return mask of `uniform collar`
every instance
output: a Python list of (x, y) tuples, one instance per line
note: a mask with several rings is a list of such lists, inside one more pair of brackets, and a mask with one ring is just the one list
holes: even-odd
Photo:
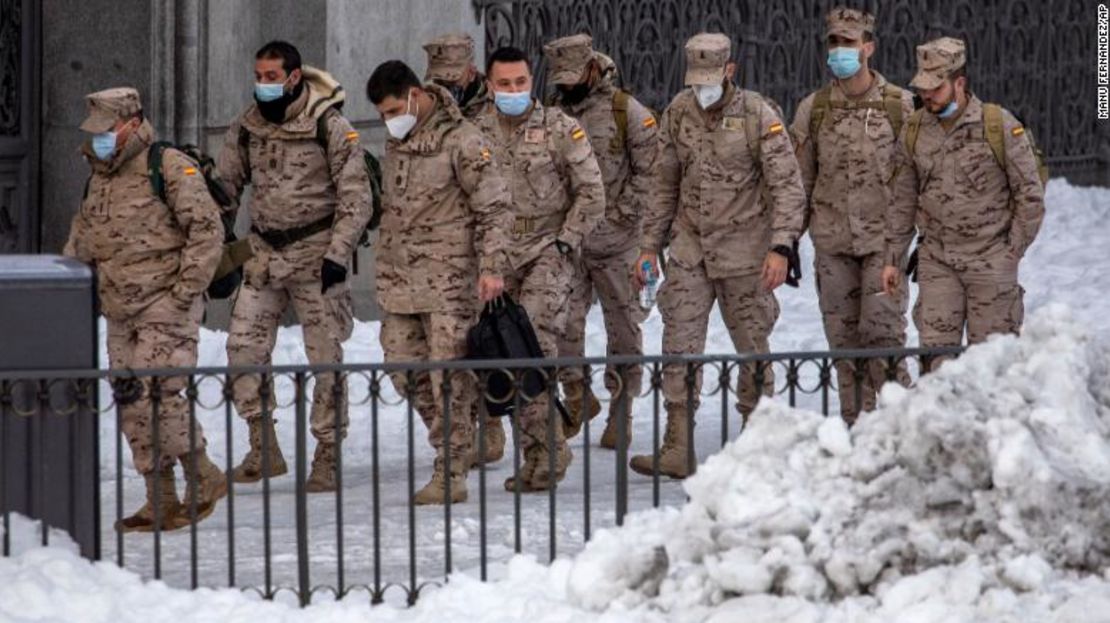
[[(882, 74), (874, 70), (870, 70), (873, 80), (871, 85), (867, 92), (860, 98), (855, 98), (854, 101), (866, 101), (882, 99), (882, 91), (888, 82)], [(834, 79), (831, 83), (832, 90), (830, 99), (836, 101), (849, 101), (853, 99), (846, 94), (841, 85), (841, 81)]]
[(102, 161), (95, 156), (87, 140), (81, 147), (80, 151), (88, 160), (93, 171), (102, 174), (111, 174), (116, 172), (142, 152), (146, 151), (153, 142), (153, 128), (149, 121), (144, 119), (140, 126), (130, 134), (126, 143), (112, 159), (107, 161)]

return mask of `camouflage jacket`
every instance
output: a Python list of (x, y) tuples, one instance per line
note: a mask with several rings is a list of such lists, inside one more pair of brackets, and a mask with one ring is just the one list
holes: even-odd
[(474, 125), (465, 120), (448, 92), (433, 84), (424, 85), (436, 101), (436, 109), (402, 141), (388, 140), (383, 165), (383, 213), (376, 256), (378, 304), (388, 312), (402, 314), (453, 311), (471, 312), (478, 307), (477, 282), (479, 273), (500, 276), (507, 270), (505, 251), (513, 218), (508, 187), (497, 171), (487, 140)]
[[(869, 91), (858, 99), (848, 100), (837, 81), (831, 83), (830, 102), (816, 136), (811, 136), (812, 112), (816, 93), (808, 95), (799, 105), (791, 128), (804, 186), (809, 199), (806, 222), (816, 249), (823, 253), (861, 256), (883, 252), (886, 212), (893, 199), (892, 180), (898, 140), (895, 128), (884, 107), (883, 90), (888, 81), (881, 75), (873, 71), (875, 79)], [(902, 89), (902, 125), (913, 112), (912, 92)], [(877, 107), (843, 107), (849, 105), (870, 104)]]
[[(683, 90), (670, 104), (660, 122), (660, 150), (658, 154), (656, 186), (645, 222), (641, 250), (657, 253), (669, 242), (669, 259), (692, 268), (704, 260), (708, 276), (713, 279), (759, 273), (769, 248), (778, 245), (790, 246), (800, 235), (806, 198), (791, 141), (778, 114), (758, 94), (729, 85), (720, 102), (708, 111), (701, 110), (692, 89)], [(745, 128), (748, 111), (758, 122), (760, 154), (757, 162)]]
[[(219, 175), (235, 198), (240, 196), (246, 184), (252, 187), (249, 208), (252, 230), (281, 231), (306, 226), (334, 214), (332, 227), (277, 250), (272, 248), (253, 232), (250, 238), (254, 256), (246, 264), (246, 280), (259, 286), (269, 283), (318, 281), (323, 258), (346, 266), (371, 214), (371, 191), (358, 134), (347, 120), (332, 109), (343, 98), (321, 85), (326, 74), (306, 67), (304, 93), (289, 107), (284, 124), (268, 123), (253, 104), (229, 127), (217, 162)], [(327, 114), (327, 150), (317, 140), (317, 119)], [(247, 131), (246, 145), (240, 139), (240, 127)]]
[(599, 167), (586, 133), (577, 122), (555, 108), (548, 108), (536, 102), (524, 120), (514, 123), (504, 120), (492, 106), (475, 119), (494, 147), (494, 160), (511, 189), (514, 217), (509, 252), (510, 269), (515, 270), (531, 262), (558, 240), (580, 250), (582, 242), (604, 215), (605, 189)]
[(584, 242), (583, 249), (587, 253), (605, 256), (625, 250), (639, 243), (642, 222), (653, 181), (653, 170), (657, 148), (657, 134), (656, 121), (651, 112), (630, 95), (627, 100), (627, 119), (626, 136), (621, 139), (614, 113), (614, 97), (617, 91), (607, 76), (582, 102), (575, 106), (560, 105), (563, 111), (576, 119), (586, 131), (601, 171), (606, 191), (605, 217)]
[(86, 144), (82, 150), (92, 169), (86, 196), (73, 220), (64, 253), (94, 266), (98, 279), (98, 293), (102, 311), (108, 319), (128, 320), (162, 297), (169, 296), (184, 315), (205, 291), (220, 259), (223, 235), (218, 206), (212, 198), (196, 163), (176, 149), (166, 149), (163, 158), (163, 173), (166, 184), (166, 202), (153, 191), (148, 170), (148, 150), (153, 140), (153, 127), (145, 120), (114, 158), (106, 163), (97, 159)]
[(1011, 113), (1003, 110), (1003, 133), (1005, 141), (1005, 169), (996, 159), (985, 137), (982, 102), (972, 94), (964, 110), (949, 129), (945, 129), (935, 115), (923, 114), (914, 153), (910, 154), (903, 141), (898, 153), (899, 171), (895, 181), (895, 201), (888, 214), (886, 234), (886, 260), (889, 265), (901, 266), (917, 225), (924, 237), (921, 255), (954, 267), (965, 267), (991, 263), (1002, 254), (1018, 260), (1033, 241), (1040, 228), (1044, 213), (1044, 187), (1039, 177), (1035, 155), (1022, 126)]

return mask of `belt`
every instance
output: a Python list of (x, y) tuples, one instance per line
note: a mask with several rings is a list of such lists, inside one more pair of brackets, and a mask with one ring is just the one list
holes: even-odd
[(334, 213), (304, 226), (283, 230), (273, 230), (265, 231), (252, 226), (251, 230), (275, 250), (280, 250), (287, 246), (320, 232), (330, 229), (334, 221)]
[(539, 217), (516, 217), (511, 231), (515, 234), (527, 234), (543, 230), (549, 227), (560, 227), (565, 219), (565, 214), (560, 214), (543, 216)]

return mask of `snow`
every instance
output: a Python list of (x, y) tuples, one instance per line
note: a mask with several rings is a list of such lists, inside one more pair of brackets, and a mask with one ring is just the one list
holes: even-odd
[[(34, 524), (16, 521), (17, 556), (0, 560), (0, 621), (256, 620), (487, 621), (655, 621), (1110, 621), (1110, 339), (1103, 294), (1110, 289), (1105, 253), (1110, 237), (1110, 190), (1076, 188), (1056, 179), (1048, 185), (1045, 227), (1021, 266), (1028, 318), (1022, 338), (996, 337), (910, 388), (885, 387), (877, 411), (865, 415), (851, 432), (837, 419), (820, 416), (818, 395), (802, 395), (796, 409), (776, 400), (762, 403), (743, 434), (707, 460), (685, 484), (662, 482), (662, 508), (651, 510), (651, 480), (630, 475), (630, 514), (623, 528), (596, 530), (613, 524), (614, 454), (591, 450), (592, 535), (584, 550), (582, 448), (557, 496), (556, 533), (560, 558), (547, 565), (547, 495), (525, 497), (521, 519), (525, 556), (513, 557), (513, 500), (499, 486), (512, 467), (505, 459), (488, 472), (491, 582), (476, 581), (478, 545), (477, 481), (470, 477), (471, 503), (455, 507), (450, 528), (456, 570), (446, 587), (426, 590), (412, 609), (397, 609), (397, 600), (371, 611), (363, 594), (301, 610), (287, 603), (262, 602), (238, 589), (180, 591), (106, 563), (89, 564), (64, 547), (35, 548)], [(379, 440), (369, 436), (369, 407), (355, 407), (345, 448), (345, 549), (348, 583), (365, 582), (371, 570), (370, 455), (379, 451), (382, 471), (382, 549), (387, 580), (406, 581), (408, 535), (415, 530), (420, 582), (442, 578), (445, 526), (441, 509), (418, 509), (415, 527), (407, 522), (407, 414), (401, 404), (381, 407)], [(773, 351), (826, 349), (811, 279), (798, 290), (780, 290), (782, 314), (772, 340)], [(261, 516), (259, 488), (235, 488), (238, 584), (260, 585), (262, 531), (247, 518)], [(291, 478), (273, 481), (275, 583), (295, 585)], [(336, 562), (334, 498), (315, 495), (309, 505), (314, 584), (335, 580), (317, 569)], [(198, 529), (201, 584), (226, 583), (227, 522), (223, 506)], [(103, 422), (102, 464), (106, 559), (114, 560), (115, 425)], [(227, 424), (215, 378), (201, 384), (202, 418), (214, 460), (223, 466)], [(188, 535), (163, 535), (163, 568), (170, 586), (187, 586)], [(709, 398), (699, 417), (698, 450), (718, 447), (725, 423), (734, 438), (740, 421), (719, 422), (719, 401)], [(347, 362), (381, 361), (376, 323), (359, 323), (346, 349)], [(632, 453), (649, 451), (652, 437), (651, 399), (636, 401)], [(290, 460), (293, 438), (290, 382), (279, 378), (279, 436)], [(150, 577), (150, 535), (129, 535), (125, 557), (127, 567)], [(281, 329), (274, 363), (306, 363), (298, 327)], [(200, 365), (225, 365), (225, 334), (203, 332)], [(708, 352), (732, 352), (727, 332), (716, 310), (710, 320)], [(426, 479), (432, 455), (416, 422), (416, 487)], [(603, 325), (596, 307), (590, 317), (586, 352), (604, 354)], [(141, 500), (141, 482), (128, 467), (124, 472), (125, 512)], [(661, 319), (656, 311), (645, 322), (645, 351), (658, 353)], [(245, 451), (245, 426), (233, 418), (233, 461)], [(351, 401), (365, 398), (369, 380), (355, 378)], [(812, 265), (812, 246), (803, 242), (803, 263)], [(590, 428), (595, 445), (603, 424), (601, 417)]]

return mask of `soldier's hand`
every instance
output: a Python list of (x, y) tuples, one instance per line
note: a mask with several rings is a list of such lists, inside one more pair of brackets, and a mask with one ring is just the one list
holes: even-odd
[(631, 268), (632, 276), (632, 280), (637, 289), (642, 289), (646, 284), (643, 268), (644, 262), (648, 262), (651, 268), (652, 274), (658, 279), (660, 273), (658, 265), (658, 258), (657, 254), (648, 252), (642, 252), (637, 260)]
[(346, 281), (347, 277), (347, 268), (329, 259), (324, 259), (321, 268), (321, 280), (322, 286), (321, 293), (325, 293), (332, 286)]
[(483, 275), (479, 277), (478, 288), (480, 301), (485, 304), (501, 295), (504, 289), (504, 280), (502, 277), (490, 275)]
[(788, 258), (776, 252), (772, 251), (767, 254), (764, 262), (761, 279), (763, 289), (768, 292), (775, 290), (785, 282), (787, 276), (789, 264)]
[(883, 268), (882, 275), (882, 284), (883, 292), (887, 295), (893, 295), (897, 290), (900, 285), (901, 277), (901, 272), (897, 267), (888, 265)]

